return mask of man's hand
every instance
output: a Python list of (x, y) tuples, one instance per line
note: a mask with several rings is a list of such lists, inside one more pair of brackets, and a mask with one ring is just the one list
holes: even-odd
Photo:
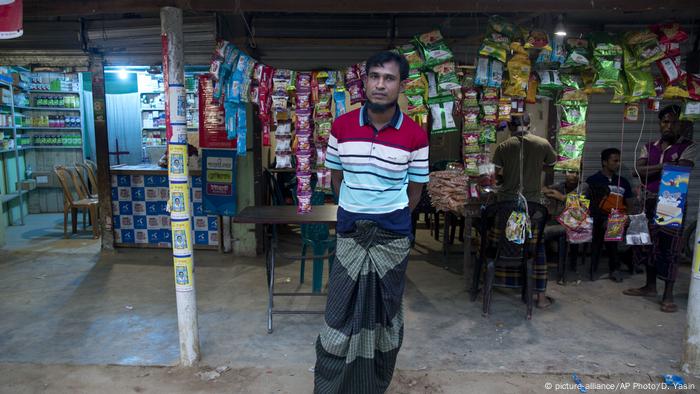
[(543, 190), (543, 194), (547, 197), (560, 201), (564, 201), (566, 200), (566, 196), (562, 193), (554, 189), (546, 188), (546, 186)]
[(337, 197), (339, 197), (340, 193), (341, 185), (344, 177), (343, 175), (343, 171), (341, 170), (333, 170), (332, 168), (331, 173), (331, 179), (334, 192)]
[(409, 182), (407, 193), (408, 193), (409, 203), (409, 207), (411, 214), (420, 201), (424, 184), (422, 183)]

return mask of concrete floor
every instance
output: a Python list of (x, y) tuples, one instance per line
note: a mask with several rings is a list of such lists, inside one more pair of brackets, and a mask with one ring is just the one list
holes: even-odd
[[(683, 266), (676, 292), (680, 310), (677, 314), (661, 313), (655, 300), (622, 296), (622, 289), (643, 284), (643, 275), (636, 275), (619, 284), (604, 279), (567, 286), (549, 283), (549, 293), (557, 303), (549, 310), (536, 310), (532, 321), (526, 321), (518, 291), (496, 291), (490, 319), (481, 317), (480, 302), (469, 303), (461, 275), (454, 273), (462, 258), (456, 255), (446, 268), (442, 265), (438, 245), (425, 230), (418, 229), (418, 241), (409, 264), (405, 301), (406, 328), (404, 345), (399, 355), (398, 368), (405, 370), (439, 370), (479, 372), (613, 374), (650, 374), (677, 373), (683, 343), (688, 285), (688, 267)], [(160, 365), (169, 366), (178, 363), (178, 337), (170, 251), (122, 249), (114, 253), (100, 253), (98, 244), (87, 231), (67, 241), (62, 238), (62, 215), (30, 215), (25, 226), (9, 228), (7, 248), (0, 253), (0, 317), (0, 363)], [(266, 334), (266, 305), (265, 270), (262, 258), (242, 258), (201, 250), (195, 256), (202, 363), (209, 366), (228, 365), (234, 368), (305, 368), (313, 366), (315, 358), (313, 345), (322, 321), (322, 316), (276, 316), (274, 334)], [(298, 289), (298, 262), (278, 267), (279, 289)], [(299, 298), (292, 301), (278, 301), (276, 305), (303, 308), (323, 307), (322, 299)]]

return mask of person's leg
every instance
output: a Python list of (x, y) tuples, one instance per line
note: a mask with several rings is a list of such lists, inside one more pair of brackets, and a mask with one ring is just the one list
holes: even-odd
[(682, 247), (682, 229), (670, 229), (666, 228), (659, 232), (658, 237), (658, 250), (655, 254), (656, 259), (657, 277), (665, 281), (665, 286), (661, 304), (661, 311), (670, 313), (678, 311), (678, 307), (674, 302), (673, 291), (679, 263), (679, 257)]
[(610, 279), (616, 282), (622, 282), (623, 280), (622, 274), (619, 268), (619, 264), (617, 247), (618, 243), (616, 242), (605, 242), (605, 246), (608, 258), (609, 271)]
[(591, 255), (591, 259), (590, 280), (594, 280), (597, 279), (596, 273), (598, 269), (601, 252), (603, 247), (605, 230), (605, 221), (601, 218), (595, 218), (593, 228), (593, 235)]
[(655, 296), (657, 293), (656, 280), (657, 272), (656, 268), (653, 264), (653, 260), (651, 258), (651, 248), (648, 247), (634, 246), (635, 250), (634, 251), (635, 259), (638, 263), (635, 264), (645, 265), (646, 275), (646, 284), (640, 288), (631, 288), (623, 291), (623, 294), (633, 296)]

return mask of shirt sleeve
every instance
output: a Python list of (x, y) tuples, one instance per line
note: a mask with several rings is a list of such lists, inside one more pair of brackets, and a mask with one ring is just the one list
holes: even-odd
[(338, 148), (338, 134), (335, 122), (332, 127), (327, 146), (325, 163), (324, 164), (326, 168), (333, 170), (343, 170), (342, 163), (340, 159)]
[(409, 182), (420, 183), (427, 183), (429, 179), (429, 145), (427, 135), (426, 133), (421, 133), (414, 148), (410, 154), (408, 166), (408, 178)]
[(679, 160), (687, 160), (693, 163), (695, 163), (697, 152), (697, 143), (693, 143), (687, 147), (682, 153), (680, 156)]
[(557, 156), (556, 153), (550, 143), (549, 144), (548, 140), (544, 146), (545, 150), (545, 157), (544, 164), (548, 166), (552, 166), (556, 164), (557, 160)]

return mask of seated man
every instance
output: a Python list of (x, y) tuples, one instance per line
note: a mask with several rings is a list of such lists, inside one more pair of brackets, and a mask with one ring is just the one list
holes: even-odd
[[(544, 237), (545, 242), (559, 240), (560, 237), (566, 237), (566, 232), (564, 227), (557, 222), (556, 218), (561, 214), (565, 207), (566, 195), (570, 193), (576, 192), (578, 188), (580, 193), (585, 193), (585, 184), (579, 188), (579, 174), (575, 172), (567, 172), (564, 181), (548, 187), (543, 187), (543, 194), (547, 199), (547, 207), (550, 215), (550, 219), (545, 228)], [(571, 268), (575, 273), (576, 269), (576, 258), (578, 251), (578, 244), (573, 244), (569, 247), (570, 264)], [(566, 283), (566, 278), (561, 275), (557, 283), (562, 284)], [(564, 258), (559, 250), (559, 258)]]
[(622, 282), (623, 278), (619, 267), (617, 246), (619, 242), (604, 242), (608, 216), (613, 208), (625, 212), (633, 208), (634, 197), (629, 181), (617, 174), (620, 166), (620, 150), (613, 148), (609, 148), (602, 151), (601, 156), (602, 169), (586, 179), (589, 189), (589, 197), (591, 201), (590, 211), (594, 221), (593, 228), (592, 254), (591, 258), (592, 272), (597, 269), (600, 257), (602, 246), (605, 245), (609, 260), (609, 279), (618, 282)]

